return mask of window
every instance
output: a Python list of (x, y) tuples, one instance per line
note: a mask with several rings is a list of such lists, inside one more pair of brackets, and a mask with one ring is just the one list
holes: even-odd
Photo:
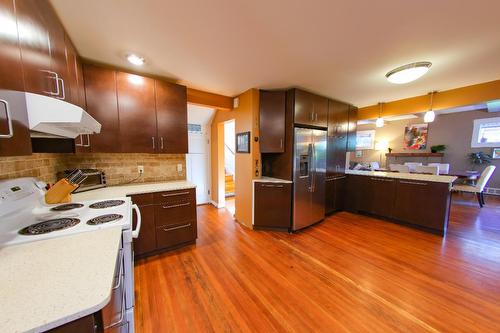
[(497, 147), (500, 143), (500, 117), (496, 117), (494, 118), (482, 119), (478, 119), (474, 120), (474, 125), (471, 143), (471, 148), (490, 147)]
[(356, 149), (359, 150), (374, 149), (375, 137), (375, 130), (365, 130), (361, 131), (357, 131), (356, 134)]

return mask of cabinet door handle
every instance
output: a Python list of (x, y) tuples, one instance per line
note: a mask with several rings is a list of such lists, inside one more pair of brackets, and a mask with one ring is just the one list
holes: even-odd
[(65, 88), (64, 81), (61, 77), (60, 79), (57, 75), (56, 82), (59, 92), (59, 81), (61, 84), (61, 88), (60, 90), (62, 95), (60, 98), (58, 94), (56, 98), (63, 100), (65, 100)]
[(81, 134), (80, 136), (79, 134), (80, 143), (75, 143), (75, 146), (84, 147), (83, 140), (83, 134)]
[(163, 228), (163, 231), (167, 232), (180, 229), (186, 228), (191, 226), (191, 223), (190, 223), (188, 224), (187, 224), (179, 226), (168, 228)]
[(168, 209), (181, 207), (185, 206), (189, 206), (190, 204), (188, 201), (187, 203), (175, 204), (174, 205), (162, 206), (163, 209)]
[(313, 113), (315, 114), (315, 119), (313, 120), (317, 121), (317, 120), (318, 116), (317, 118), (318, 114), (317, 113)]
[(376, 178), (371, 178), (371, 180), (379, 181), (392, 182), (394, 181), (394, 179), (390, 179)]
[(283, 149), (283, 139), (280, 139), (280, 148)]
[(164, 141), (163, 137), (160, 137), (160, 145), (162, 151), (164, 148)]
[(152, 137), (152, 146), (154, 150), (155, 148), (155, 137)]
[(59, 78), (57, 73), (52, 71), (46, 70), (39, 70), (50, 75), (46, 76), (50, 79), (53, 79), (55, 82), (56, 91), (55, 92), (51, 91), (43, 91), (46, 93), (53, 96), (58, 96), (60, 95), (59, 84)]
[(171, 193), (167, 193), (160, 195), (163, 197), (169, 197), (183, 195), (189, 194), (191, 192), (186, 191), (185, 192)]
[(401, 180), (398, 182), (405, 184), (418, 185), (422, 185), (424, 186), (429, 185), (427, 183), (419, 182), (405, 181)]
[(5, 105), (6, 118), (8, 125), (8, 134), (2, 134), (1, 133), (0, 138), (12, 138), (14, 134), (12, 122), (12, 117), (10, 111), (9, 103), (6, 100), (0, 99), (0, 102)]

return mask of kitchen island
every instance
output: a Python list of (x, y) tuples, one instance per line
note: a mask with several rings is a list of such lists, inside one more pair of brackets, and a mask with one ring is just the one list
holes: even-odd
[(452, 183), (458, 178), (454, 176), (371, 171), (347, 170), (347, 192), (345, 204), (346, 210), (356, 213), (365, 213), (388, 219), (395, 222), (409, 225), (444, 236), (447, 229), (450, 211)]

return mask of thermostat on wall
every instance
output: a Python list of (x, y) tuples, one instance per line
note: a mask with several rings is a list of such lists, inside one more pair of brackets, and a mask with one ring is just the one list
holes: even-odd
[(233, 99), (233, 108), (235, 108), (239, 107), (239, 98), (237, 97)]

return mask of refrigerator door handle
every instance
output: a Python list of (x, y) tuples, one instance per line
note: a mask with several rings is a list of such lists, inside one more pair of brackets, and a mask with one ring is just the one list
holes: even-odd
[(312, 158), (313, 164), (312, 168), (313, 172), (311, 174), (311, 192), (315, 192), (316, 188), (316, 171), (317, 173), (316, 166), (317, 168), (316, 161), (316, 148), (314, 142), (312, 145)]
[(308, 144), (308, 188), (309, 192), (312, 192), (313, 180), (312, 181), (313, 165), (313, 149), (312, 144)]

